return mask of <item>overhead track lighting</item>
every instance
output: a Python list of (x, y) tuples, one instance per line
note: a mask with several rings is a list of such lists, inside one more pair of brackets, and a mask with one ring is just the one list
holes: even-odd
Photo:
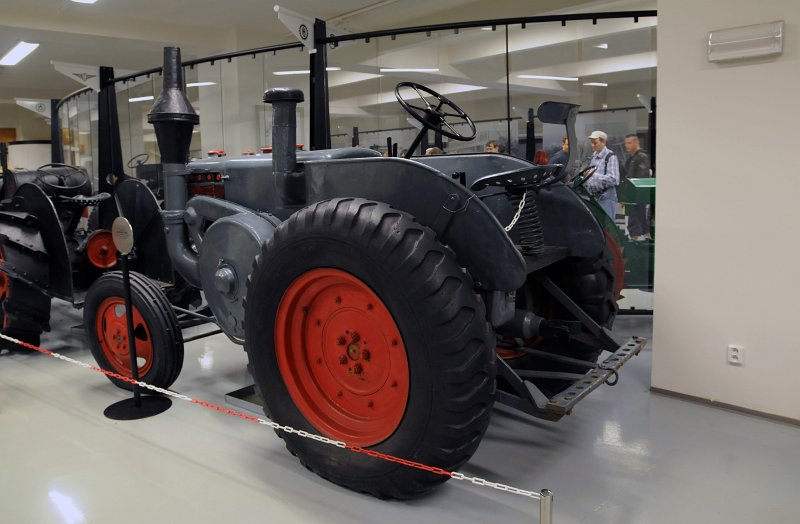
[(17, 64), (27, 56), (40, 45), (37, 43), (30, 43), (21, 41), (0, 59), (0, 65), (7, 66), (12, 66)]
[(607, 83), (599, 82), (586, 82), (588, 83), (583, 83), (584, 86), (590, 86), (607, 87), (608, 85)]

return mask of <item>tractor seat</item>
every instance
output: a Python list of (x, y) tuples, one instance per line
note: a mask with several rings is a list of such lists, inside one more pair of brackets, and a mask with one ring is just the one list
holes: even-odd
[(93, 196), (76, 195), (72, 196), (67, 196), (61, 195), (58, 197), (62, 205), (81, 208), (89, 206), (94, 206), (111, 197), (109, 193), (104, 192)]

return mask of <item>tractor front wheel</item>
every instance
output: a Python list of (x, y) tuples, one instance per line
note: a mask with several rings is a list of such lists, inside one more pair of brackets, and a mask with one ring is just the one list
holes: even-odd
[[(161, 289), (149, 279), (135, 272), (130, 272), (134, 334), (139, 378), (146, 383), (166, 389), (177, 379), (183, 364), (183, 347), (182, 334), (175, 314)], [(132, 377), (122, 273), (116, 271), (106, 273), (93, 283), (86, 296), (84, 311), (84, 324), (93, 356), (101, 368), (126, 377)], [(131, 389), (132, 385), (125, 381), (108, 376), (112, 383), (124, 389)]]
[[(245, 346), (256, 383), (265, 401), (265, 411), (275, 422), (344, 442), (348, 445), (448, 470), (459, 468), (474, 453), (488, 425), (495, 386), (493, 339), (481, 299), (474, 293), (471, 279), (458, 264), (453, 253), (437, 241), (433, 232), (407, 214), (380, 203), (357, 199), (339, 199), (318, 203), (293, 215), (277, 229), (258, 257), (248, 287), (245, 314)], [(334, 483), (382, 498), (408, 498), (424, 494), (450, 477), (320, 443), (279, 430), (289, 450), (308, 468)]]

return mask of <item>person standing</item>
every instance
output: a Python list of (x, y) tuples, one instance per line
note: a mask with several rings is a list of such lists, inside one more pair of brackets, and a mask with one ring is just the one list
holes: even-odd
[(606, 146), (608, 137), (605, 132), (597, 130), (592, 132), (589, 136), (593, 153), (589, 163), (593, 170), (593, 174), (586, 182), (586, 188), (592, 195), (613, 221), (616, 216), (617, 200), (616, 188), (619, 183), (619, 163), (615, 153)]
[(564, 137), (562, 140), (562, 144), (560, 149), (555, 153), (553, 155), (550, 161), (551, 164), (561, 164), (563, 165), (567, 163), (569, 155), (569, 146), (568, 137)]
[[(650, 161), (649, 156), (640, 146), (640, 142), (638, 138), (635, 134), (629, 134), (625, 136), (624, 145), (625, 149), (629, 155), (624, 165), (626, 178), (651, 178)], [(643, 240), (650, 238), (650, 226), (646, 216), (647, 210), (646, 205), (625, 204), (628, 221), (628, 232), (630, 237), (635, 240)]]

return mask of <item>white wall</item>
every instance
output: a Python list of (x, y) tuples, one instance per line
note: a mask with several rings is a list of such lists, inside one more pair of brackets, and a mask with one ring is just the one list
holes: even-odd
[[(659, 2), (658, 59), (658, 159), (657, 230), (652, 386), (800, 420), (800, 397), (796, 394), (800, 362), (800, 214), (797, 157), (800, 110), (797, 87), (800, 82), (800, 3), (796, 0), (766, 0), (759, 2), (740, 0), (672, 0)], [(707, 31), (777, 20), (787, 21), (783, 56), (722, 65), (706, 62)], [(726, 363), (726, 346), (731, 342), (745, 345), (745, 365), (739, 368)]]

